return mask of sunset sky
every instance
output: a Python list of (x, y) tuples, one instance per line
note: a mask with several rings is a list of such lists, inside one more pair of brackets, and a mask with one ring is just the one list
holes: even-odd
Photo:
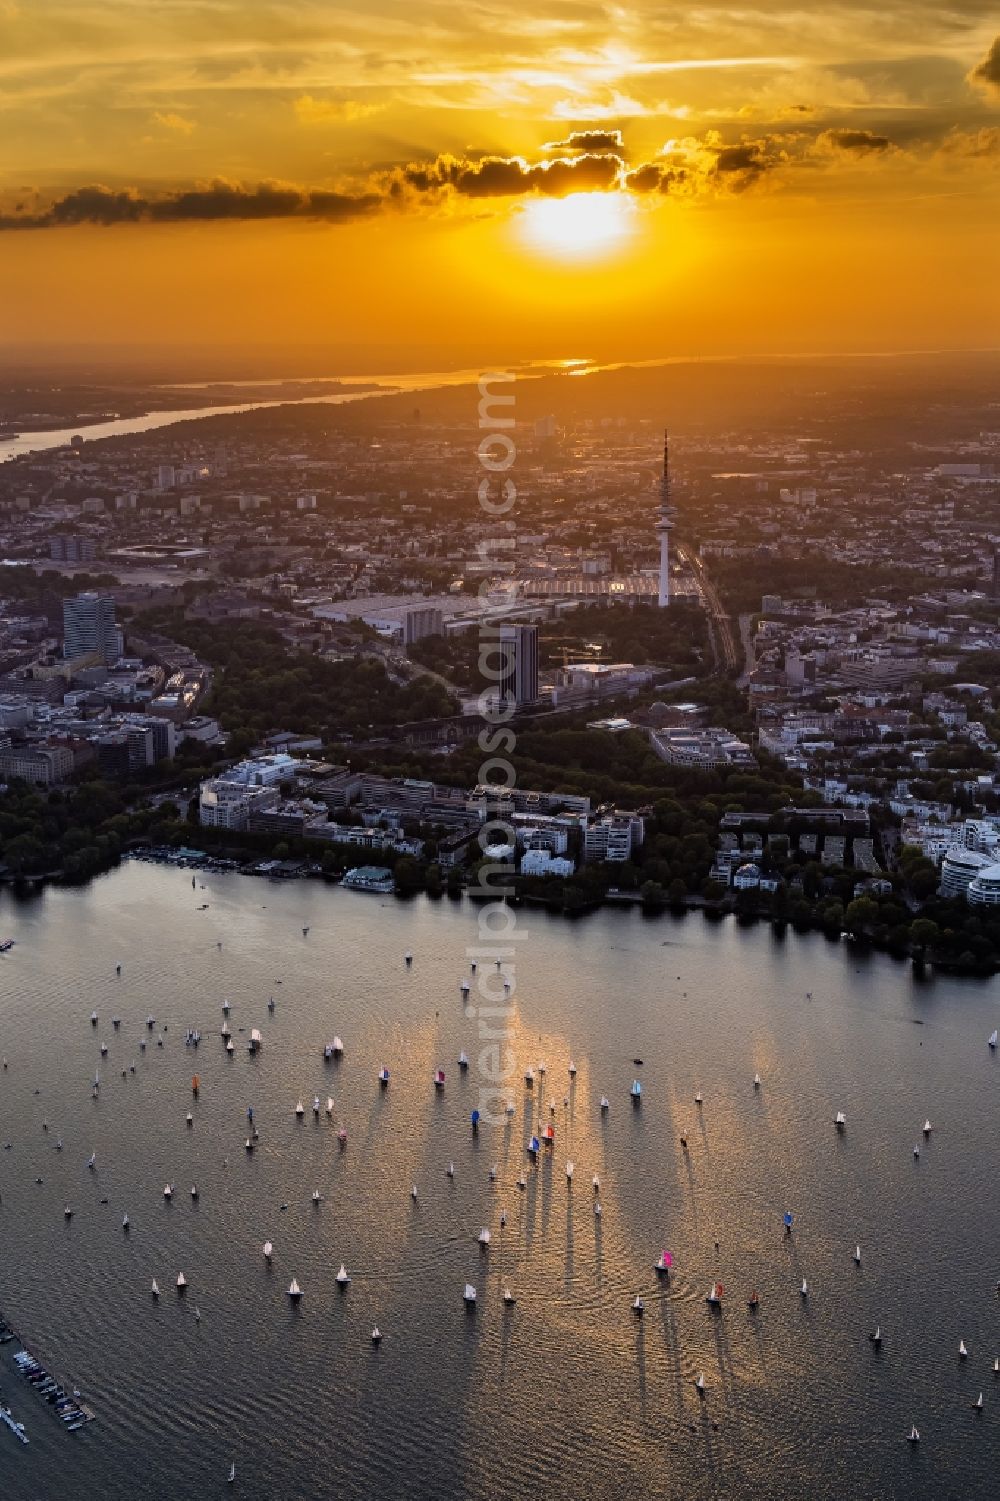
[(0, 0), (0, 341), (7, 345), (329, 349), (331, 370), (544, 357), (650, 358), (660, 355), (1000, 346), (1000, 41), (996, 7), (974, 0), (902, 0), (790, 8), (771, 0), (618, 6), (585, 0), (281, 0)]

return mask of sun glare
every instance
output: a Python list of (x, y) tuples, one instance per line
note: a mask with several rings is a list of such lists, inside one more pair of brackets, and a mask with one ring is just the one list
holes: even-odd
[(592, 258), (610, 254), (622, 246), (633, 230), (633, 206), (623, 193), (592, 192), (573, 194), (563, 198), (539, 198), (528, 201), (522, 207), (519, 227), (522, 239), (535, 250), (550, 256), (568, 259)]

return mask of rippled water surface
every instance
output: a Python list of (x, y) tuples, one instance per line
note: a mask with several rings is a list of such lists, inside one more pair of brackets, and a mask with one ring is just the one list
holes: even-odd
[[(908, 968), (816, 937), (776, 939), (769, 930), (605, 910), (577, 923), (519, 911), (509, 1018), (513, 1118), (472, 1135), (469, 1119), (496, 1059), (481, 1052), (478, 982), (502, 994), (488, 945), (472, 975), (479, 914), (469, 903), (400, 902), (309, 884), (209, 876), (132, 864), (84, 889), (0, 901), (0, 935), (17, 943), (0, 961), (0, 1140), (0, 1310), (52, 1371), (83, 1390), (99, 1421), (70, 1435), (0, 1353), (0, 1386), (32, 1438), (25, 1450), (0, 1426), (0, 1494), (8, 1501), (191, 1496), (517, 1498), (911, 1498), (946, 1501), (995, 1495), (1000, 1445), (998, 1200), (1000, 1061), (985, 1046), (999, 1011), (995, 986), (945, 979), (916, 983)], [(532, 1168), (524, 1141), (550, 1121), (557, 1141)], [(703, 1296), (715, 1276), (726, 1285), (724, 1312), (713, 1314)], [(676, 1263), (669, 1285), (657, 1282), (652, 1263), (664, 1247)], [(219, 1034), (227, 998), (236, 1051), (228, 1060)], [(243, 1149), (250, 1104), (261, 1134), (252, 1156)], [(327, 1065), (321, 1050), (339, 1033), (344, 1059)], [(305, 1292), (296, 1310), (284, 1294), (293, 1275)], [(466, 1280), (478, 1287), (477, 1311), (462, 1308)], [(252, 1026), (265, 1036), (256, 1059), (246, 1049)], [(641, 1109), (628, 1100), (634, 1075), (644, 1084)], [(342, 1261), (353, 1277), (345, 1293), (333, 1281)], [(204, 1033), (197, 1053), (183, 1043), (189, 1026)], [(335, 1097), (333, 1121), (311, 1105)], [(523, 1070), (546, 1064), (528, 1092)]]

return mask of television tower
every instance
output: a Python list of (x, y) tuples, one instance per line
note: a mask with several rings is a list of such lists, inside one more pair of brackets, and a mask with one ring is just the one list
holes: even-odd
[(664, 431), (663, 469), (659, 487), (660, 495), (660, 511), (656, 529), (660, 544), (660, 552), (658, 606), (664, 609), (670, 602), (669, 555), (669, 536), (674, 524), (670, 495), (669, 444), (668, 433)]

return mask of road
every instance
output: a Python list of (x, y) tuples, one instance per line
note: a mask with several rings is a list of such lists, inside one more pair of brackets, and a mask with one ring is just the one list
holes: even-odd
[(676, 556), (688, 565), (695, 580), (711, 625), (718, 664), (728, 672), (737, 672), (739, 657), (734, 636), (732, 622), (724, 607), (717, 591), (700, 560), (687, 544), (678, 544), (675, 549)]

